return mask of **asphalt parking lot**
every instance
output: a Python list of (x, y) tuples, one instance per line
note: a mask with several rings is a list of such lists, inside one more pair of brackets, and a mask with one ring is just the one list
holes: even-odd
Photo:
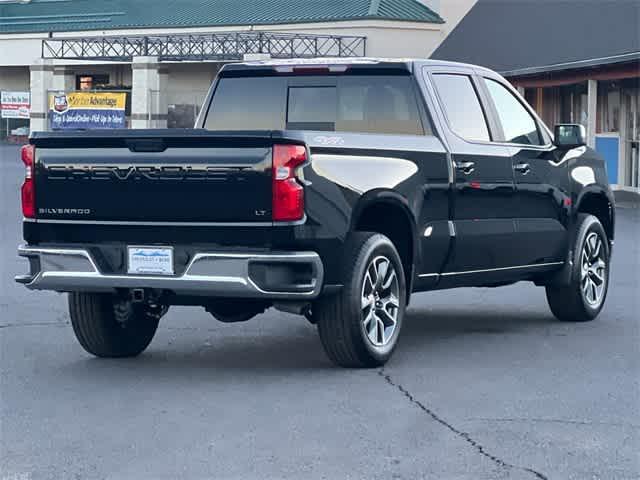
[(12, 282), (27, 267), (14, 253), (21, 240), (18, 188), (23, 174), (16, 147), (0, 146), (0, 252), (0, 480), (79, 479), (330, 479), (639, 479), (640, 471), (640, 209), (629, 205), (618, 209), (617, 239), (608, 301), (598, 320), (585, 324), (562, 324), (552, 318), (542, 289), (523, 283), (499, 289), (463, 289), (414, 295), (397, 352), (385, 369), (352, 371), (332, 367), (323, 352), (314, 327), (301, 318), (271, 311), (244, 324), (222, 325), (199, 308), (174, 308), (163, 320), (149, 351), (134, 360), (97, 360), (86, 354), (74, 340), (63, 295), (31, 292)]

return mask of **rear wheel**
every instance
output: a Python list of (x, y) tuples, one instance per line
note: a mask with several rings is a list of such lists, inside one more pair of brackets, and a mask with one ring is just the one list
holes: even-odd
[(354, 234), (348, 243), (345, 257), (344, 288), (336, 295), (319, 300), (313, 307), (313, 315), (318, 325), (319, 335), (326, 353), (335, 364), (345, 367), (376, 367), (386, 363), (395, 349), (402, 324), (406, 300), (406, 287), (402, 263), (393, 243), (384, 235), (373, 233)]
[(600, 312), (605, 302), (609, 283), (609, 274), (610, 250), (607, 236), (600, 222), (595, 216), (584, 214), (579, 214), (573, 248), (574, 254), (570, 285), (560, 287), (546, 286), (546, 294), (549, 305), (554, 315), (562, 321), (581, 322), (593, 320)]
[(87, 352), (99, 357), (130, 357), (137, 356), (145, 350), (153, 338), (159, 322), (159, 315), (147, 310), (145, 304), (134, 304), (128, 301), (121, 300), (111, 294), (74, 292), (69, 294), (69, 309), (73, 330), (80, 344)]

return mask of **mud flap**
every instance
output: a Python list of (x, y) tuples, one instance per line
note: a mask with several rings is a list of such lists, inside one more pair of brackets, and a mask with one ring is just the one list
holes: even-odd
[(545, 286), (562, 287), (569, 286), (571, 282), (571, 278), (574, 264), (574, 250), (569, 250), (563, 267), (559, 270), (543, 278), (537, 279), (534, 283), (538, 286)]

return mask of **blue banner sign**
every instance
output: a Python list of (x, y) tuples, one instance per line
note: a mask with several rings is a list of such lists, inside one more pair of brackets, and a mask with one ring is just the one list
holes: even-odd
[(104, 129), (125, 128), (125, 115), (126, 93), (122, 92), (75, 92), (66, 94), (51, 94), (49, 100), (49, 108), (50, 128), (54, 130), (75, 129)]

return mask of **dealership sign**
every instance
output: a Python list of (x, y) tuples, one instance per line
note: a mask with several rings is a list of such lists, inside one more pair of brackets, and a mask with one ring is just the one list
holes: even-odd
[(30, 92), (24, 92), (2, 91), (0, 94), (0, 113), (1, 118), (14, 118), (29, 119), (30, 115)]
[(125, 128), (125, 115), (126, 93), (122, 92), (75, 92), (63, 94), (50, 94), (49, 101), (49, 111), (50, 127), (55, 130), (66, 129), (102, 129)]

